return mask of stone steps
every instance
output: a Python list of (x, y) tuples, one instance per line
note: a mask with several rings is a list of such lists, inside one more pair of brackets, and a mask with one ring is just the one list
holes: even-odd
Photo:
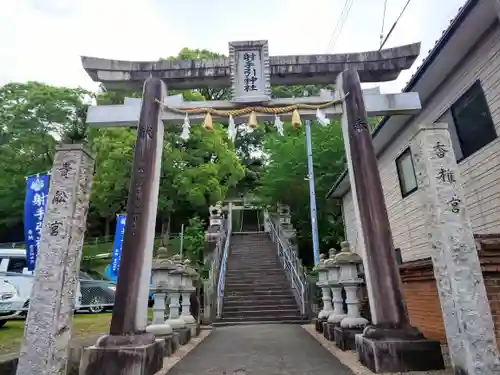
[(296, 306), (296, 302), (293, 296), (285, 296), (278, 299), (274, 298), (270, 299), (224, 299), (224, 309), (229, 308), (239, 308), (245, 306), (268, 306), (272, 307), (279, 306)]
[(226, 311), (222, 310), (222, 318), (243, 318), (240, 320), (249, 319), (255, 319), (259, 318), (263, 316), (273, 316), (277, 318), (280, 317), (295, 317), (296, 319), (301, 317), (300, 312), (297, 308), (293, 309), (276, 309), (272, 310), (270, 309), (264, 310), (252, 309), (246, 310)]
[(299, 308), (292, 293), (291, 287), (276, 253), (274, 246), (266, 234), (247, 234), (243, 235), (234, 235), (231, 239), (231, 250), (228, 261), (225, 281), (222, 317), (217, 325), (238, 324), (244, 324), (248, 322), (261, 323), (271, 322), (275, 323), (284, 322), (303, 322)]
[(287, 316), (283, 315), (281, 316), (271, 315), (263, 315), (251, 317), (245, 317), (241, 316), (237, 317), (223, 317), (219, 322), (225, 323), (227, 326), (231, 323), (245, 323), (250, 324), (275, 323), (280, 323), (278, 322), (287, 323), (291, 323), (304, 324), (305, 320), (299, 315), (292, 315)]
[(290, 317), (285, 319), (271, 320), (261, 320), (257, 321), (249, 320), (243, 320), (245, 321), (231, 319), (223, 320), (217, 320), (211, 325), (215, 327), (234, 326), (259, 325), (268, 324), (305, 324), (311, 322), (307, 319), (302, 318), (296, 319), (292, 318), (294, 317)]
[(223, 314), (228, 313), (241, 313), (247, 311), (282, 311), (291, 311), (295, 312), (298, 311), (295, 301), (284, 303), (267, 304), (262, 305), (260, 301), (256, 301), (255, 304), (248, 303), (240, 304), (225, 304), (223, 308)]
[(242, 292), (244, 293), (240, 293), (224, 294), (224, 303), (229, 302), (237, 301), (245, 303), (247, 301), (252, 301), (255, 303), (267, 303), (267, 301), (279, 302), (280, 301), (292, 299), (294, 300), (293, 293), (289, 292), (277, 291), (272, 293), (259, 293), (261, 294), (251, 293), (253, 294)]

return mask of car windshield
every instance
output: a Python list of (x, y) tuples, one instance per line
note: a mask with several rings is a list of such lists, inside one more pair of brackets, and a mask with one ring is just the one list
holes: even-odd
[(83, 277), (80, 278), (87, 279), (99, 280), (112, 281), (108, 277), (94, 270), (88, 269), (85, 270), (81, 272)]

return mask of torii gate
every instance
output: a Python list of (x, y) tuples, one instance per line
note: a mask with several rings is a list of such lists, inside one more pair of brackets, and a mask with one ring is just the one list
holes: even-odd
[[(152, 255), (163, 136), (163, 121), (181, 124), (188, 113), (191, 124), (203, 121), (209, 129), (211, 124), (210, 114), (221, 116), (217, 122), (231, 122), (237, 117), (250, 124), (258, 118), (269, 121), (278, 113), (284, 118), (292, 118), (292, 123), (299, 125), (302, 119), (316, 118), (319, 108), (327, 118), (341, 118), (359, 233), (364, 240), (364, 261), (373, 325), (366, 330), (358, 344), (358, 350), (362, 363), (374, 371), (381, 371), (378, 364), (383, 358), (401, 371), (431, 369), (441, 357), (440, 346), (426, 339), (410, 325), (404, 302), (400, 277), (395, 259), (391, 233), (373, 146), (367, 123), (367, 115), (413, 115), (421, 109), (418, 93), (382, 94), (374, 90), (362, 91), (360, 82), (378, 82), (394, 80), (401, 71), (410, 67), (420, 52), (420, 43), (377, 51), (331, 55), (283, 56), (269, 57), (267, 41), (229, 42), (229, 57), (215, 60), (132, 62), (82, 57), (83, 66), (93, 80), (103, 83), (108, 89), (144, 86), (142, 99), (126, 99), (123, 105), (96, 106), (89, 109), (87, 121), (92, 126), (138, 126), (138, 130), (127, 210), (127, 219), (114, 311), (109, 335), (99, 341), (97, 346), (106, 350), (124, 345), (152, 345), (154, 339), (144, 333), (146, 322), (146, 302)], [(335, 92), (323, 91), (318, 97), (271, 99), (271, 85), (334, 83), (338, 84)], [(232, 97), (230, 101), (184, 102), (180, 96), (166, 97), (167, 86), (171, 89), (194, 89), (200, 87), (231, 87)]]

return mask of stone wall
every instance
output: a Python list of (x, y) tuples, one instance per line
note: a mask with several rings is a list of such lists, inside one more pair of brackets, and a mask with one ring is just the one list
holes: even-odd
[[(407, 262), (400, 266), (400, 272), (404, 288), (404, 293), (410, 319), (412, 324), (417, 327), (429, 338), (446, 343), (446, 336), (444, 328), (439, 298), (434, 277), (431, 258)], [(487, 235), (485, 236), (477, 236), (481, 265), (496, 331), (497, 343), (500, 349), (500, 235)]]

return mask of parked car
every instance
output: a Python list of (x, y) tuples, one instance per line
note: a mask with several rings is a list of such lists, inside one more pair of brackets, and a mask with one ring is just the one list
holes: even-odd
[(19, 294), (15, 286), (8, 282), (9, 281), (4, 279), (0, 281), (0, 327), (2, 327), (8, 320), (13, 319), (18, 317), (22, 314), (25, 301)]
[(80, 272), (81, 309), (82, 310), (87, 310), (91, 313), (100, 313), (113, 308), (115, 300), (116, 283), (108, 278), (108, 277), (93, 270), (85, 269)]

